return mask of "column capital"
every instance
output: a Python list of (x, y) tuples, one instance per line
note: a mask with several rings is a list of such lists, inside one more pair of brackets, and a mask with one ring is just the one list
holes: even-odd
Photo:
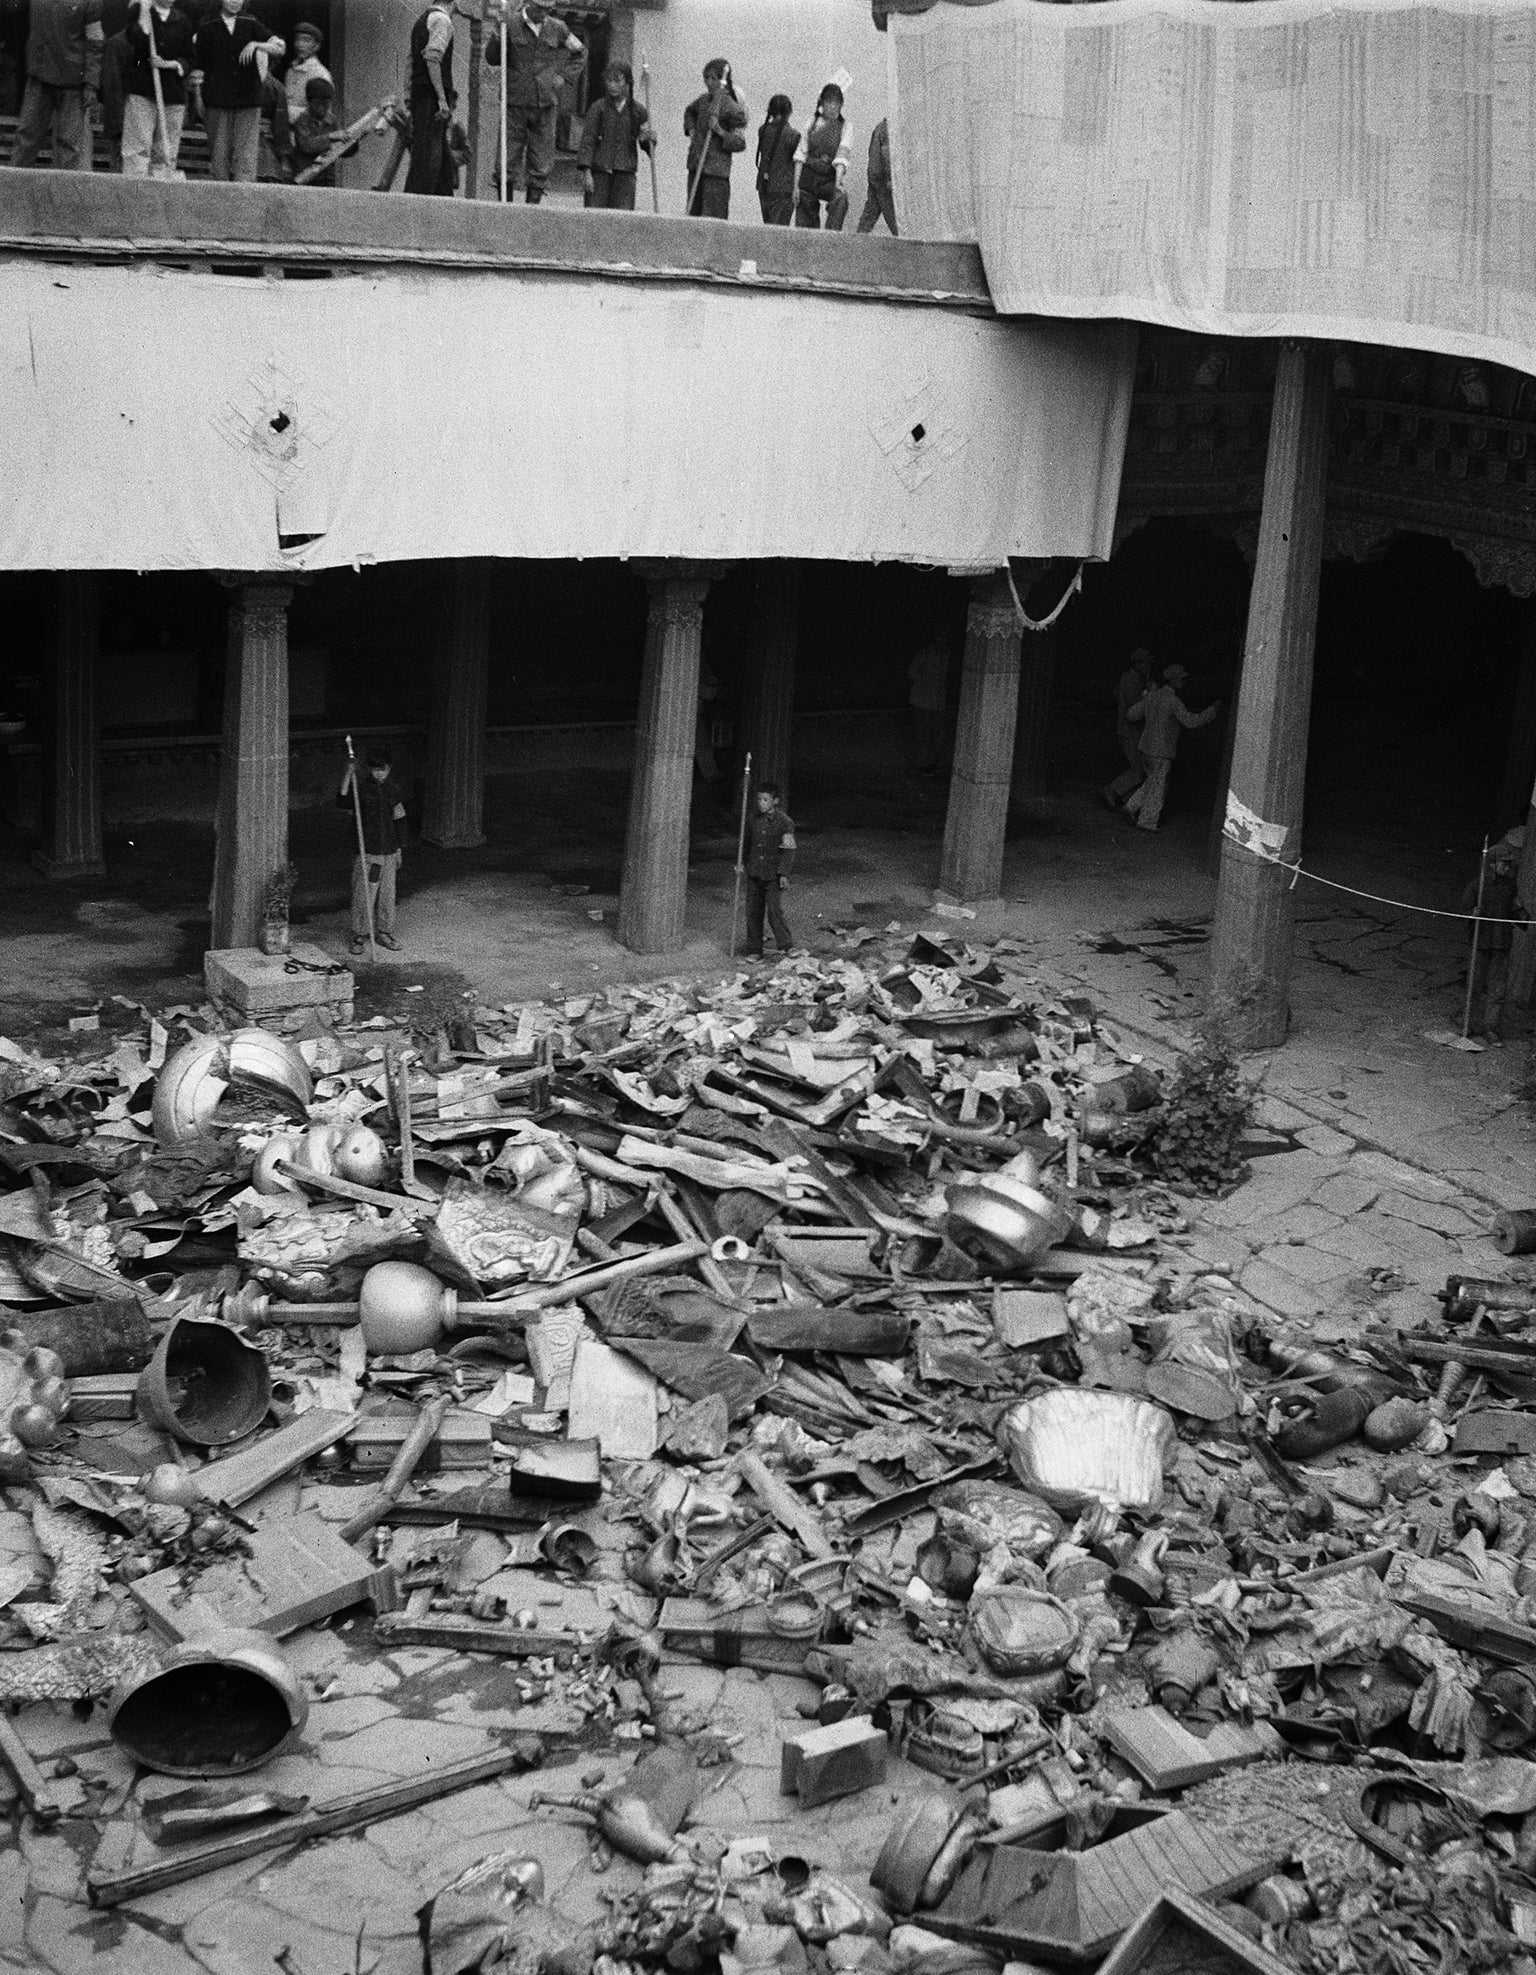
[(664, 629), (696, 624), (700, 617), (713, 579), (710, 575), (680, 574), (674, 569), (671, 573), (647, 575), (651, 623)]

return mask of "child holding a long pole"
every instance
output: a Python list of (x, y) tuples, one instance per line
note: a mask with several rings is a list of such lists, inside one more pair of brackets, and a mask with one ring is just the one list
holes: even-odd
[(395, 936), (396, 884), (404, 837), (405, 807), (393, 775), (388, 754), (376, 748), (368, 755), (365, 772), (360, 774), (350, 735), (346, 739), (348, 763), (338, 794), (338, 807), (353, 809), (358, 857), (353, 873), (351, 951), (360, 954), (366, 939), (372, 961), (377, 964), (379, 946), (398, 951), (399, 943)]

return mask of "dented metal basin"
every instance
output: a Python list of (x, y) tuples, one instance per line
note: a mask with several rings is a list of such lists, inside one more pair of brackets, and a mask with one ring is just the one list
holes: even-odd
[(108, 1702), (107, 1726), (116, 1743), (143, 1766), (172, 1776), (210, 1778), (241, 1776), (260, 1768), (288, 1748), (307, 1720), (308, 1703), (299, 1680), (271, 1638), (258, 1631), (228, 1629), (183, 1642), (167, 1651), (159, 1667), (122, 1683)]
[(153, 1098), (152, 1120), (157, 1140), (167, 1148), (195, 1142), (211, 1129), (218, 1106), (231, 1084), (255, 1091), (283, 1104), (302, 1119), (313, 1099), (313, 1080), (302, 1055), (294, 1045), (261, 1028), (248, 1028), (230, 1034), (199, 1037), (173, 1053), (160, 1071)]

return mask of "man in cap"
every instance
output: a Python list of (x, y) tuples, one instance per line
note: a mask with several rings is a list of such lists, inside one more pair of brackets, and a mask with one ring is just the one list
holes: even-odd
[(1503, 1026), (1514, 926), (1511, 921), (1523, 921), (1527, 913), (1516, 892), (1525, 834), (1523, 826), (1510, 831), (1488, 850), (1480, 881), (1474, 877), (1460, 898), (1460, 910), (1477, 916), (1475, 947), (1470, 963), (1473, 971), (1470, 1032), (1503, 1041)]
[(1146, 776), (1140, 747), (1141, 731), (1131, 718), (1131, 710), (1145, 695), (1151, 682), (1153, 665), (1152, 654), (1145, 648), (1138, 648), (1131, 653), (1127, 667), (1119, 679), (1116, 694), (1116, 737), (1126, 764), (1126, 770), (1104, 786), (1100, 794), (1111, 809), (1118, 809), (1121, 803)]
[(334, 81), (330, 71), (318, 57), (324, 39), (320, 29), (308, 21), (300, 21), (293, 31), (294, 56), (284, 74), (283, 87), (288, 115), (294, 123), (305, 112), (307, 105), (307, 85), (312, 80)]
[(1150, 832), (1157, 831), (1181, 728), (1198, 729), (1214, 719), (1219, 701), (1196, 715), (1187, 708), (1179, 694), (1189, 675), (1184, 667), (1175, 663), (1164, 669), (1162, 685), (1151, 687), (1129, 711), (1129, 719), (1141, 726), (1140, 750), (1145, 778), (1125, 802), (1125, 812), (1135, 818), (1138, 829)]
[(734, 89), (729, 63), (720, 57), (708, 62), (703, 71), (705, 93), (691, 102), (684, 111), (683, 129), (689, 143), (687, 162), (690, 216), (729, 218), (731, 156), (746, 149), (747, 107)]
[(586, 46), (563, 22), (553, 17), (546, 0), (526, 0), (485, 47), (485, 59), (493, 68), (507, 61), (507, 126), (504, 136), (509, 186), (520, 167), (524, 168), (527, 203), (541, 203), (554, 161), (558, 107), (565, 82), (580, 75), (586, 61)]

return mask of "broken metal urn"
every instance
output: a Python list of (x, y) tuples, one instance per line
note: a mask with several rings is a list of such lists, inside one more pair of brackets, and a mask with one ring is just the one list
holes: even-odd
[(228, 1629), (183, 1642), (170, 1650), (157, 1668), (122, 1683), (108, 1703), (107, 1726), (114, 1740), (137, 1762), (160, 1773), (183, 1777), (220, 1778), (246, 1775), (277, 1757), (298, 1735), (307, 1719), (308, 1703), (299, 1680), (270, 1637), (256, 1630)]
[(946, 1232), (958, 1248), (987, 1267), (1009, 1274), (1033, 1269), (1062, 1231), (1063, 1223), (1055, 1202), (1039, 1188), (1039, 1164), (1032, 1152), (1020, 1153), (992, 1174), (970, 1175), (948, 1188)]
[(172, 1322), (136, 1387), (136, 1406), (141, 1417), (186, 1444), (202, 1448), (222, 1447), (255, 1431), (267, 1414), (272, 1393), (266, 1356), (227, 1325), (210, 1320), (183, 1317)]

